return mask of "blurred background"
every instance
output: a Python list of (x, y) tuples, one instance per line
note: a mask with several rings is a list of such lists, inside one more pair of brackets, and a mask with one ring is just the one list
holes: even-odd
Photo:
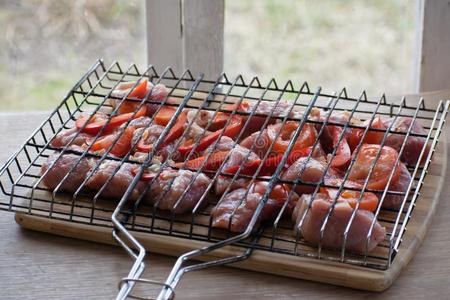
[[(313, 86), (323, 86), (328, 92), (347, 87), (352, 95), (357, 95), (365, 88), (373, 98), (385, 92), (391, 95), (412, 92), (413, 71), (415, 3), (407, 0), (339, 1), (329, 0), (319, 1), (243, 0), (239, 1), (225, 0), (225, 57), (224, 68), (231, 76), (241, 73), (248, 77), (259, 74), (264, 81), (274, 77), (280, 80), (308, 81)], [(59, 0), (20, 0), (12, 1), (0, 0), (0, 111), (49, 110), (59, 103), (70, 88), (96, 59), (104, 58), (107, 63), (117, 60), (125, 65), (134, 62), (140, 66), (146, 66), (145, 2), (140, 0)]]

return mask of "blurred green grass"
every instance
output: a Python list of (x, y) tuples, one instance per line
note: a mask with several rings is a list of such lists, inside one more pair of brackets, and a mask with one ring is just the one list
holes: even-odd
[[(354, 94), (359, 94), (363, 88), (368, 90), (369, 95), (376, 96), (385, 91), (390, 94), (398, 94), (410, 91), (412, 87), (412, 70), (415, 4), (407, 0), (343, 1), (246, 0), (240, 1), (226, 0), (225, 23), (225, 71), (232, 75), (242, 73), (248, 78), (259, 74), (266, 82), (273, 76), (280, 82), (293, 79), (297, 86), (306, 79), (312, 87), (320, 85), (327, 90), (337, 90), (345, 86)], [(25, 110), (47, 110), (53, 108), (94, 61), (103, 57), (108, 63), (117, 60), (125, 64), (134, 62), (141, 66), (146, 64), (144, 1), (109, 0), (81, 1), (22, 0), (10, 2), (0, 2), (0, 105), (0, 111)]]

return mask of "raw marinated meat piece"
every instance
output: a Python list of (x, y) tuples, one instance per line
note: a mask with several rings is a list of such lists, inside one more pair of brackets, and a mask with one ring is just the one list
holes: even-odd
[(222, 136), (216, 146), (214, 143), (205, 150), (205, 154), (208, 153), (209, 153), (214, 150), (215, 151), (227, 151), (233, 149), (233, 148), (235, 145), (235, 141), (229, 137), (227, 136)]
[[(405, 164), (401, 163), (399, 167), (400, 167), (400, 174), (397, 180), (391, 183), (389, 187), (389, 191), (406, 192), (411, 181), (412, 180), (411, 175)], [(386, 196), (381, 207), (394, 209), (398, 209), (402, 203), (405, 196), (403, 195), (398, 195), (386, 194)], [(381, 197), (381, 192), (378, 196)]]
[[(222, 170), (226, 170), (229, 167), (237, 165), (240, 165), (246, 161), (249, 161), (259, 159), (257, 155), (246, 148), (237, 145), (230, 151), (229, 157), (227, 161), (224, 165)], [(225, 176), (219, 175), (215, 183), (215, 192), (219, 195), (223, 194), (228, 187), (232, 181), (232, 177)], [(237, 178), (232, 184), (230, 188), (232, 190), (240, 187), (244, 187), (248, 185), (249, 179), (245, 178)], [(249, 155), (247, 159), (246, 158), (247, 155)]]
[[(346, 202), (340, 202), (335, 205), (334, 209), (328, 220), (321, 243), (325, 248), (341, 249), (344, 239), (343, 235), (353, 212), (353, 208)], [(332, 203), (328, 197), (322, 194), (317, 194), (308, 212), (300, 229), (301, 236), (309, 243), (314, 245), (318, 245), (320, 241), (320, 231), (329, 209)], [(360, 253), (365, 253), (367, 235), (374, 217), (372, 212), (364, 210), (358, 210), (356, 213), (349, 231), (345, 247), (348, 251)], [(386, 231), (378, 222), (375, 222), (371, 237), (368, 246), (368, 252), (372, 251), (377, 245), (385, 239)], [(296, 224), (295, 230), (296, 232), (299, 223), (311, 200), (311, 195), (303, 195), (299, 200), (293, 214), (293, 218)]]
[[(291, 118), (295, 118), (300, 119), (303, 117), (303, 112), (301, 108), (297, 106), (294, 106), (294, 101), (285, 100), (281, 100), (277, 103), (276, 101), (260, 101), (259, 105), (258, 105), (254, 114), (260, 114), (275, 117), (283, 117), (287, 116)], [(267, 118), (263, 116), (259, 115), (255, 115), (248, 120), (248, 124), (244, 136), (248, 135), (256, 131), (260, 130), (263, 126)], [(252, 112), (257, 104), (257, 101), (252, 101), (244, 100), (243, 103), (247, 105), (241, 105), (241, 109), (240, 107), (239, 110), (244, 111), (248, 113)], [(269, 124), (276, 122), (277, 118), (272, 118), (269, 122)], [(294, 107), (290, 113), (292, 105)]]
[[(423, 148), (425, 147), (424, 154), (421, 163), (424, 163), (428, 155), (430, 148), (430, 144), (426, 144), (426, 137), (409, 136), (405, 144), (405, 146), (401, 155), (401, 160), (408, 165), (415, 165), (418, 160)], [(395, 149), (399, 152), (401, 148), (403, 142), (406, 136), (404, 135), (391, 133), (387, 137), (385, 141), (385, 145), (389, 146)], [(411, 117), (398, 117), (394, 124), (392, 126), (391, 130), (399, 132), (407, 132), (413, 120)], [(411, 133), (420, 134), (426, 135), (428, 133), (420, 124), (416, 119), (411, 128)], [(387, 127), (392, 123), (393, 119), (386, 120), (385, 123)]]
[[(325, 166), (317, 160), (313, 158), (301, 157), (294, 163), (283, 173), (282, 178), (283, 180), (287, 180), (294, 181), (300, 179), (304, 183), (319, 183), (325, 171)], [(301, 195), (307, 193), (311, 193), (315, 190), (315, 186), (303, 185), (296, 185), (295, 192)]]
[[(276, 101), (261, 101), (257, 108), (255, 113), (258, 114), (270, 115), (278, 117), (282, 117), (287, 116), (292, 117), (302, 115), (298, 106), (295, 106), (294, 105), (294, 101), (285, 100), (281, 100), (277, 103)], [(252, 104), (249, 108), (249, 111), (252, 111), (254, 107)], [(293, 112), (290, 112), (292, 106), (294, 106), (292, 109)], [(253, 104), (256, 105), (256, 102)]]
[[(237, 233), (245, 231), (265, 191), (264, 186), (263, 186), (261, 191), (255, 189), (255, 185), (264, 185), (268, 183), (258, 182), (248, 189), (240, 188), (229, 192), (213, 210), (211, 213), (213, 219), (212, 224), (213, 227), (228, 229), (230, 224), (230, 230)], [(276, 217), (287, 198), (287, 192), (282, 185), (277, 185), (269, 196), (258, 218), (258, 222), (272, 220)], [(248, 192), (246, 197), (247, 190)]]
[(146, 145), (147, 144), (151, 144), (155, 143), (162, 133), (164, 129), (164, 126), (153, 124), (149, 126), (151, 127), (145, 128), (139, 128), (135, 130), (133, 135), (132, 142), (133, 145), (137, 144), (140, 139), (144, 139)]
[[(42, 182), (51, 190), (55, 189), (68, 172), (73, 168), (80, 158), (80, 156), (73, 154), (63, 154), (58, 160), (59, 153), (54, 153), (48, 157), (41, 167), (41, 174), (44, 174), (55, 161), (57, 161), (43, 178)], [(73, 192), (77, 190), (80, 185), (85, 179), (93, 164), (93, 160), (89, 158), (83, 158), (81, 161), (69, 175), (65, 181), (64, 181), (59, 190)]]
[(240, 145), (248, 149), (252, 149), (253, 152), (257, 154), (262, 159), (267, 152), (270, 146), (270, 140), (268, 136), (267, 135), (267, 130), (264, 130), (260, 135), (260, 131), (255, 132), (250, 135), (240, 142)]
[(208, 124), (214, 117), (214, 112), (206, 110), (200, 110), (200, 112), (196, 109), (188, 109), (187, 116), (187, 124), (190, 124), (188, 130), (186, 134), (186, 139), (195, 139), (199, 136), (205, 136), (212, 131), (210, 130), (205, 130), (205, 128)]
[[(146, 202), (153, 205), (157, 205), (159, 209), (172, 211), (177, 214), (187, 213), (193, 210), (206, 190), (211, 181), (205, 174), (193, 172), (188, 170), (175, 170), (167, 168), (162, 171), (152, 183), (149, 191), (146, 195)], [(193, 183), (191, 185), (191, 180), (196, 176)], [(186, 191), (186, 193), (183, 198), (181, 198), (182, 194)], [(176, 207), (174, 207), (179, 200), (181, 200)], [(206, 201), (203, 201), (202, 205), (206, 204)]]
[(64, 130), (57, 134), (51, 142), (50, 146), (57, 148), (61, 148), (69, 144), (72, 139), (75, 135), (77, 135), (73, 142), (72, 141), (71, 145), (83, 146), (81, 145), (88, 143), (89, 140), (93, 138), (92, 136), (86, 133), (78, 133), (77, 127), (76, 129), (75, 127), (70, 129)]
[[(108, 180), (110, 180), (100, 195), (101, 197), (119, 199), (121, 198), (131, 183), (134, 177), (132, 170), (138, 166), (124, 162), (116, 172), (116, 168), (122, 163), (117, 161), (104, 160), (94, 173), (88, 180), (85, 187), (98, 191), (105, 185)], [(140, 181), (130, 195), (130, 200), (137, 200), (144, 191), (145, 185)], [(113, 173), (114, 174), (111, 179), (109, 179)]]

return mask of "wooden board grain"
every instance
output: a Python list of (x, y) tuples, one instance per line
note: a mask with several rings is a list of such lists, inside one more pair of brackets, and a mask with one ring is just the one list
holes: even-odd
[[(410, 221), (407, 226), (407, 230), (403, 236), (399, 251), (389, 269), (385, 271), (377, 270), (335, 262), (269, 252), (262, 250), (255, 250), (248, 259), (231, 265), (233, 267), (327, 283), (360, 289), (375, 291), (382, 291), (390, 286), (413, 257), (423, 240), (431, 222), (440, 198), (440, 192), (445, 181), (447, 161), (447, 138), (444, 132), (438, 144), (423, 187)], [(111, 229), (107, 227), (92, 226), (39, 217), (21, 213), (16, 213), (16, 222), (25, 228), (71, 237), (110, 244), (116, 244), (111, 235)], [(185, 239), (133, 231), (134, 236), (143, 244), (148, 251), (176, 256), (191, 250), (206, 246), (206, 242), (190, 240), (188, 244)], [(198, 258), (205, 261), (242, 253), (242, 247), (228, 246)]]

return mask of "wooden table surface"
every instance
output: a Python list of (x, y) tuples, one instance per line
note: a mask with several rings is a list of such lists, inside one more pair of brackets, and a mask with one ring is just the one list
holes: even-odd
[[(21, 229), (14, 221), (14, 213), (0, 211), (0, 299), (112, 299), (116, 293), (119, 278), (125, 276), (131, 265), (131, 261), (121, 248), (50, 235)], [(382, 299), (450, 299), (450, 185), (445, 185), (437, 212), (430, 230), (422, 246), (415, 257), (391, 288), (382, 293), (367, 292), (311, 282), (280, 277), (225, 267), (212, 268), (187, 274), (182, 280), (176, 291), (177, 299), (347, 299), (351, 297), (357, 299), (369, 298)], [(48, 113), (0, 113), (0, 163), (4, 162), (9, 156), (44, 118)], [(160, 255), (148, 254), (146, 277), (159, 280), (164, 280), (176, 259)], [(156, 291), (156, 287), (141, 287), (136, 290), (144, 290), (150, 293)], [(450, 179), (450, 167), (446, 172)], [(447, 124), (445, 131), (449, 132), (450, 128)]]

